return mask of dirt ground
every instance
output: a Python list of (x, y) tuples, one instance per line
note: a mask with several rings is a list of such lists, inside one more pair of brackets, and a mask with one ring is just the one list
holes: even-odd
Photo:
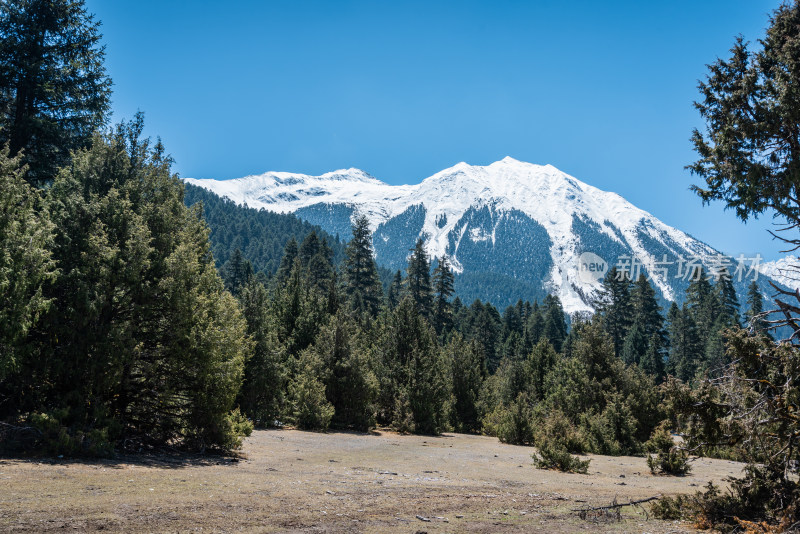
[(89, 462), (0, 459), (0, 531), (29, 532), (69, 531), (180, 532), (430, 532), (642, 532), (659, 533), (692, 531), (689, 524), (648, 519), (642, 510), (626, 507), (621, 521), (584, 521), (571, 509), (666, 494), (693, 492), (708, 483), (741, 473), (741, 464), (720, 460), (696, 459), (689, 477), (655, 477), (649, 473), (644, 458), (592, 456), (588, 475), (566, 474), (533, 468), (530, 448), (501, 444), (494, 438), (447, 433), (441, 437), (407, 436), (387, 432), (322, 434), (289, 430), (257, 431), (245, 441), (242, 460), (168, 456)]

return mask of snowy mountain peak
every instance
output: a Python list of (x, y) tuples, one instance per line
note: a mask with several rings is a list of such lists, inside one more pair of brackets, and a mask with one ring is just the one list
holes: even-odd
[(591, 311), (600, 280), (583, 280), (580, 275), (582, 253), (592, 252), (602, 259), (605, 270), (621, 258), (634, 256), (652, 275), (651, 280), (664, 298), (672, 301), (683, 289), (666, 271), (658, 272), (654, 267), (666, 257), (720, 256), (716, 251), (627, 202), (622, 196), (588, 185), (550, 165), (537, 165), (507, 157), (485, 166), (475, 166), (462, 162), (443, 170), (414, 185), (389, 185), (358, 169), (343, 169), (317, 176), (274, 172), (232, 180), (185, 180), (239, 203), (276, 212), (290, 212), (344, 238), (349, 235), (350, 222), (360, 213), (370, 218), (378, 262), (393, 269), (404, 268), (409, 249), (420, 236), (425, 240), (428, 253), (433, 257), (449, 256), (456, 271), (464, 277), (486, 276), (480, 283), (493, 295), (508, 293), (511, 284), (524, 283), (536, 299), (543, 293), (557, 293), (568, 312)]

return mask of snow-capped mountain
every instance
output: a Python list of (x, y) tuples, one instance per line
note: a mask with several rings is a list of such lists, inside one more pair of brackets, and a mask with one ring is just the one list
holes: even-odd
[(603, 191), (580, 181), (550, 165), (534, 165), (508, 157), (487, 166), (471, 166), (463, 162), (430, 176), (417, 185), (391, 186), (358, 169), (340, 170), (318, 176), (277, 172), (229, 180), (185, 179), (190, 183), (242, 204), (277, 212), (292, 213), (346, 239), (350, 234), (350, 223), (357, 214), (365, 214), (371, 222), (377, 262), (392, 269), (405, 269), (407, 256), (418, 237), (424, 237), (429, 255), (439, 258), (447, 253), (457, 273), (456, 289), (466, 302), (479, 298), (501, 304), (519, 298), (541, 299), (546, 293), (558, 294), (567, 312), (590, 311), (603, 274), (614, 264), (637, 276), (639, 271), (646, 273), (665, 300), (682, 299), (693, 265), (702, 265), (710, 272), (726, 264), (743, 296), (745, 278), (753, 272), (746, 264), (732, 263), (713, 248), (668, 225), (630, 203), (616, 193)]
[(759, 267), (759, 271), (763, 274), (792, 289), (800, 289), (800, 258), (792, 254), (778, 260), (762, 263)]

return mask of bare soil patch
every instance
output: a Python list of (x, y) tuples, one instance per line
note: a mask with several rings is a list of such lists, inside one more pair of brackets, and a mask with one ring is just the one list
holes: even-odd
[(707, 459), (694, 460), (692, 474), (685, 477), (658, 477), (650, 474), (644, 458), (593, 456), (587, 476), (534, 469), (530, 456), (534, 449), (499, 443), (495, 438), (454, 434), (432, 437), (399, 435), (392, 432), (323, 434), (288, 430), (257, 431), (245, 441), (242, 460), (183, 457), (124, 458), (111, 461), (88, 462), (0, 459), (0, 531), (31, 532), (71, 531), (86, 532), (438, 532), (678, 532), (692, 531), (687, 523), (656, 521), (631, 508), (625, 508), (621, 522), (591, 522), (581, 520), (571, 509), (609, 504), (615, 497), (621, 502), (659, 495), (694, 492), (710, 481), (723, 482), (726, 477), (741, 474), (741, 463)]

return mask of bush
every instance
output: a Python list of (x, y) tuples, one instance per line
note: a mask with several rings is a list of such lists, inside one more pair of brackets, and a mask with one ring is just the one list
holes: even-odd
[(688, 462), (688, 454), (683, 450), (676, 446), (672, 437), (669, 431), (669, 421), (664, 421), (655, 429), (650, 439), (645, 444), (645, 448), (648, 452), (647, 461), (648, 466), (653, 474), (671, 475), (680, 476), (688, 474), (692, 468)]
[(289, 392), (293, 405), (292, 416), (297, 427), (301, 429), (327, 431), (334, 413), (334, 408), (326, 399), (324, 383), (318, 377), (318, 359), (309, 351), (304, 351), (299, 362), (300, 368), (296, 376), (289, 385)]
[(497, 436), (500, 442), (519, 445), (531, 445), (534, 441), (533, 412), (526, 394), (521, 393), (510, 406), (499, 405), (488, 417), (484, 424), (487, 434)]
[(536, 426), (537, 430), (535, 442), (538, 448), (538, 453), (533, 455), (534, 464), (537, 468), (554, 469), (565, 472), (583, 473), (587, 472), (590, 460), (582, 460), (570, 453), (575, 452), (583, 452), (586, 447), (585, 440), (564, 413), (556, 410), (552, 412), (543, 418), (539, 418)]
[(673, 497), (666, 496), (659, 499), (651, 504), (650, 508), (654, 518), (662, 520), (676, 520), (685, 519), (690, 516), (690, 512), (692, 501), (685, 495), (677, 495)]
[(547, 443), (540, 446), (538, 452), (532, 456), (536, 467), (542, 469), (555, 469), (564, 472), (586, 474), (591, 460), (582, 460), (576, 456), (571, 455), (562, 444), (556, 443)]

